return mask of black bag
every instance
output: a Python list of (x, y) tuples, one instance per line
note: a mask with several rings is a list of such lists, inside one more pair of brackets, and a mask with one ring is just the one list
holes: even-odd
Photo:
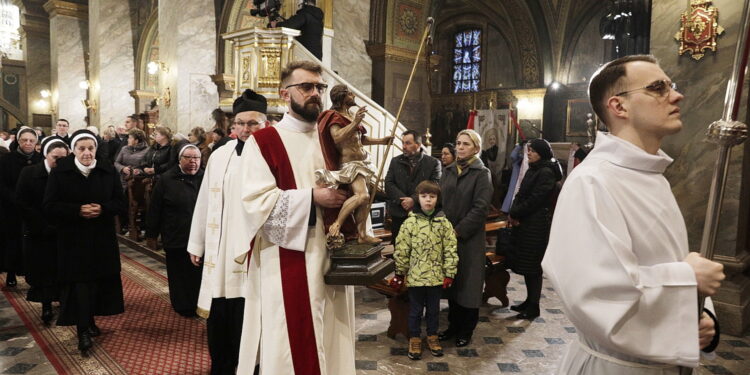
[(507, 258), (512, 251), (512, 227), (507, 227), (505, 228), (500, 228), (497, 233), (497, 239), (496, 243), (495, 254), (499, 256), (503, 256)]

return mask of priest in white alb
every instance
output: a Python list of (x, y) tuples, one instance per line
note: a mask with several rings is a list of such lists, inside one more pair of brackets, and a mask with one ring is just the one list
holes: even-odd
[(682, 127), (679, 104), (683, 97), (652, 56), (636, 55), (617, 59), (603, 66), (590, 81), (589, 94), (592, 105), (600, 119), (606, 123), (611, 133), (598, 132), (595, 148), (567, 179), (558, 200), (543, 268), (561, 299), (566, 314), (577, 330), (578, 340), (571, 342), (558, 370), (558, 374), (686, 374), (699, 365), (700, 351), (712, 351), (718, 342), (718, 327), (709, 298), (704, 312), (698, 313), (698, 292), (713, 296), (724, 277), (722, 265), (689, 251), (685, 223), (663, 172), (673, 160), (660, 149), (662, 139), (679, 131)]
[(325, 167), (316, 124), (322, 105), (321, 96), (328, 88), (322, 81), (320, 65), (307, 61), (290, 62), (282, 72), (280, 94), (290, 109), (276, 126), (257, 131), (248, 141), (242, 157), (242, 203), (249, 216), (248, 230), (254, 238), (254, 245), (250, 251), (240, 251), (235, 254), (237, 259), (248, 267), (245, 311), (238, 374), (251, 374), (256, 364), (260, 365), (260, 374), (333, 375), (355, 375), (354, 346), (354, 308), (353, 287), (326, 285), (323, 278), (330, 265), (320, 208), (338, 208), (347, 197), (336, 190), (316, 186), (314, 172)]
[(192, 262), (197, 266), (203, 263), (202, 281), (198, 299), (198, 315), (207, 319), (207, 330), (209, 351), (211, 358), (211, 375), (234, 374), (238, 363), (240, 339), (245, 302), (242, 289), (246, 282), (247, 267), (234, 261), (235, 246), (247, 251), (251, 245), (252, 237), (247, 230), (247, 213), (243, 210), (240, 198), (242, 177), (240, 171), (240, 158), (246, 142), (253, 132), (267, 125), (266, 113), (267, 105), (265, 97), (247, 89), (233, 104), (234, 117), (233, 126), (238, 138), (213, 151), (208, 162), (192, 220), (188, 248)]

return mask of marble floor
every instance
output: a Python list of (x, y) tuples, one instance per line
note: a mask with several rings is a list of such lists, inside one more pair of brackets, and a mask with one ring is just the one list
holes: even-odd
[[(365, 288), (356, 288), (357, 374), (470, 374), (474, 375), (511, 373), (528, 374), (552, 374), (556, 363), (566, 349), (576, 338), (575, 330), (561, 311), (559, 299), (552, 288), (545, 287), (542, 300), (542, 316), (533, 322), (513, 320), (514, 313), (506, 309), (495, 311), (500, 303), (495, 298), (489, 300), (489, 306), (480, 308), (480, 321), (471, 344), (463, 348), (455, 348), (451, 343), (445, 346), (445, 357), (435, 358), (425, 350), (421, 361), (412, 361), (406, 356), (407, 340), (399, 335), (395, 341), (386, 336), (390, 314), (386, 307), (387, 299), (378, 293)], [(54, 370), (4, 295), (0, 294), (0, 374), (18, 374), (39, 375), (56, 374)], [(732, 337), (724, 334), (715, 359), (703, 361), (698, 374), (750, 374), (750, 337)], [(122, 252), (160, 273), (166, 273), (163, 263), (122, 246)], [(512, 302), (522, 299), (526, 293), (522, 277), (513, 275), (509, 287), (509, 296)], [(445, 327), (445, 312), (441, 317), (441, 328)]]

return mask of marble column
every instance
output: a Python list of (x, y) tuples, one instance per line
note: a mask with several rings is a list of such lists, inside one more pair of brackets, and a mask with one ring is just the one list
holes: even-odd
[[(681, 132), (664, 140), (663, 149), (676, 160), (665, 173), (670, 183), (686, 221), (691, 251), (699, 249), (706, 210), (707, 198), (712, 174), (717, 156), (717, 147), (703, 141), (707, 126), (713, 121), (720, 119), (724, 105), (724, 95), (732, 67), (739, 31), (743, 2), (731, 0), (714, 0), (713, 5), (719, 9), (719, 24), (727, 30), (717, 41), (718, 51), (708, 53), (699, 61), (694, 60), (687, 54), (678, 57), (678, 44), (673, 37), (679, 29), (680, 14), (686, 10), (686, 2), (654, 1), (652, 8), (651, 53), (659, 59), (663, 70), (678, 84), (679, 90), (686, 96), (681, 105), (683, 128)], [(750, 263), (747, 238), (750, 197), (747, 184), (750, 174), (750, 157), (744, 146), (734, 148), (731, 159), (716, 245), (716, 259), (724, 264), (727, 277), (718, 293), (713, 299), (723, 332), (739, 336), (750, 324), (750, 280), (746, 272)], [(747, 95), (742, 98), (743, 109), (747, 104)], [(747, 121), (744, 115), (737, 120)]]
[(84, 119), (88, 112), (82, 101), (87, 100), (87, 91), (79, 86), (80, 82), (87, 80), (87, 74), (86, 63), (88, 51), (88, 8), (84, 5), (58, 0), (51, 0), (43, 5), (50, 18), (50, 50), (52, 102), (54, 111), (53, 116), (53, 121), (58, 118), (66, 118), (70, 123), (72, 131), (85, 127)]
[(334, 33), (332, 44), (331, 68), (343, 78), (366, 95), (371, 96), (372, 92), (372, 60), (368, 54), (364, 42), (368, 40), (369, 30), (362, 26), (369, 24), (370, 12), (370, 1), (340, 0), (333, 3), (331, 7), (333, 14), (332, 21)]
[(89, 92), (90, 98), (96, 105), (96, 110), (90, 112), (91, 125), (104, 127), (122, 123), (125, 117), (135, 112), (135, 103), (129, 92), (134, 89), (135, 81), (135, 75), (133, 41), (133, 31), (130, 2), (118, 0), (97, 0), (89, 3), (89, 38), (90, 58), (89, 62), (91, 87)]
[(202, 126), (207, 129), (211, 126), (211, 111), (219, 106), (217, 88), (210, 76), (216, 74), (216, 20), (213, 0), (195, 0), (187, 2), (180, 0), (159, 0), (159, 28), (160, 58), (165, 64), (166, 71), (160, 71), (160, 86), (162, 90), (159, 106), (160, 123), (176, 131), (186, 135), (194, 126)]
[[(21, 21), (21, 33), (24, 52), (24, 59), (26, 66), (28, 117), (25, 122), (34, 126), (46, 126), (50, 124), (38, 124), (33, 121), (34, 115), (49, 115), (52, 108), (51, 103), (51, 98), (45, 98), (39, 93), (43, 90), (51, 91), (50, 70), (50, 47), (49, 18), (40, 6), (39, 9), (23, 9)], [(48, 134), (50, 129), (46, 129)]]

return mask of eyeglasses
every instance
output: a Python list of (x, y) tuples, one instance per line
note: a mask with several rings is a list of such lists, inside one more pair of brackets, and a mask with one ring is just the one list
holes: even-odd
[(243, 122), (241, 121), (233, 121), (233, 125), (242, 127), (249, 126), (253, 126), (258, 125), (260, 124), (256, 121)]
[(644, 87), (639, 88), (622, 92), (615, 95), (616, 96), (620, 96), (636, 91), (645, 89), (645, 90), (656, 93), (658, 96), (663, 97), (667, 95), (671, 90), (677, 90), (677, 85), (675, 82), (671, 82), (664, 80), (658, 80)]
[(202, 158), (199, 156), (192, 156), (194, 157), (188, 156), (182, 156), (182, 158), (189, 160), (194, 160), (198, 161)]
[(304, 93), (311, 93), (313, 89), (317, 89), (318, 93), (322, 95), (327, 91), (328, 85), (321, 83), (313, 83), (306, 82), (302, 83), (294, 84), (284, 87), (287, 89), (291, 87), (298, 87)]

